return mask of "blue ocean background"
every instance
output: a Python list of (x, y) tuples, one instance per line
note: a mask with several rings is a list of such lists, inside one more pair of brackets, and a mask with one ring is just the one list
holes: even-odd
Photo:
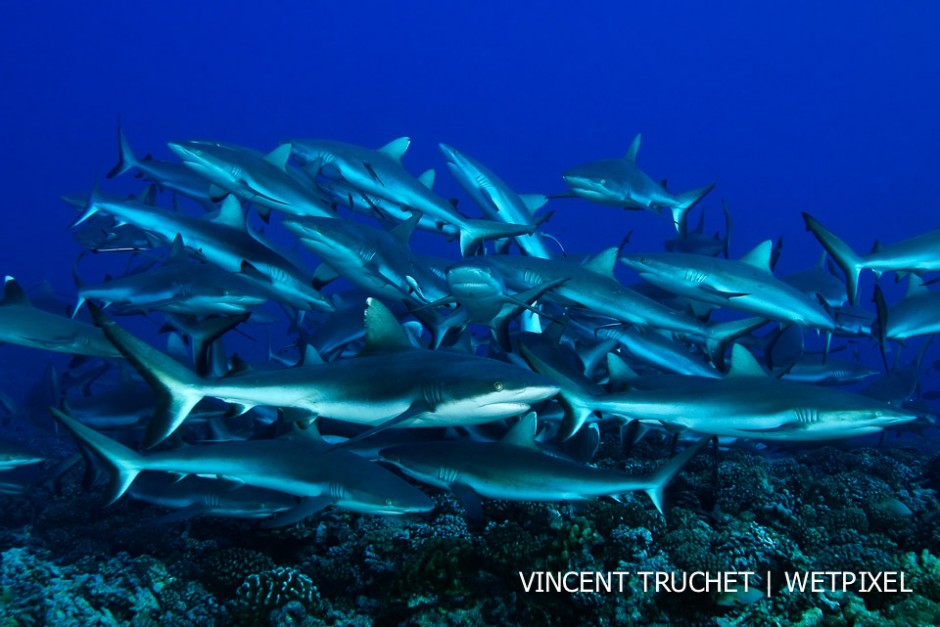
[[(401, 135), (413, 138), (403, 165), (414, 174), (435, 167), (439, 196), (459, 198), (462, 212), (480, 215), (447, 170), (436, 145), (444, 141), (486, 164), (517, 192), (559, 193), (567, 190), (560, 174), (567, 168), (596, 159), (622, 157), (635, 133), (644, 134), (638, 162), (644, 171), (679, 192), (713, 182), (718, 186), (693, 212), (706, 211), (706, 231), (723, 231), (722, 200), (734, 216), (730, 255), (736, 259), (767, 238), (784, 240), (778, 274), (809, 267), (822, 251), (799, 214), (810, 212), (860, 252), (878, 240), (888, 244), (940, 227), (940, 38), (940, 4), (928, 1), (897, 3), (598, 2), (585, 4), (518, 2), (282, 2), (267, 6), (246, 2), (107, 2), (8, 3), (0, 24), (0, 144), (4, 152), (0, 270), (32, 290), (46, 278), (63, 297), (75, 298), (71, 267), (80, 248), (67, 228), (77, 215), (60, 197), (89, 192), (97, 181), (116, 194), (141, 190), (132, 177), (104, 181), (117, 158), (118, 119), (136, 153), (171, 160), (167, 140), (210, 138), (266, 151), (289, 138), (329, 138), (376, 148)], [(669, 222), (652, 214), (596, 205), (580, 199), (552, 199), (553, 216), (544, 228), (575, 254), (617, 245), (632, 231), (628, 250), (658, 250), (675, 233)], [(40, 378), (48, 362), (68, 364), (68, 358), (5, 345), (0, 348), (0, 389), (20, 398)], [(82, 272), (90, 281), (123, 269), (123, 261), (83, 260)], [(421, 244), (457, 258), (457, 246), (422, 235)], [(874, 281), (869, 272), (862, 279), (861, 302), (869, 307)], [(880, 281), (893, 303), (904, 291), (887, 276)], [(924, 390), (937, 387), (931, 367), (937, 346), (926, 361)], [(875, 366), (880, 360), (872, 342), (863, 356)], [(291, 240), (273, 225), (267, 233), (282, 243)], [(618, 272), (624, 282), (637, 280), (622, 267)], [(6, 425), (7, 432), (23, 433), (23, 425)]]

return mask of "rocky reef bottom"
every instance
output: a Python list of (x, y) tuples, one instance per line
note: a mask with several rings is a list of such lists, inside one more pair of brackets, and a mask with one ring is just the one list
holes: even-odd
[[(362, 516), (334, 509), (286, 529), (264, 530), (256, 522), (203, 517), (170, 525), (151, 522), (167, 511), (126, 499), (103, 509), (100, 492), (83, 490), (77, 471), (56, 490), (40, 486), (21, 496), (0, 496), (0, 625), (399, 625), (494, 624), (893, 625), (940, 625), (940, 456), (911, 448), (839, 448), (828, 446), (770, 454), (747, 449), (726, 450), (697, 456), (670, 486), (673, 505), (665, 520), (642, 493), (627, 496), (624, 502), (598, 501), (580, 504), (485, 502), (482, 520), (470, 520), (450, 494), (430, 491), (438, 506), (430, 515), (403, 518)], [(843, 589), (828, 579), (814, 592), (788, 590), (789, 575), (824, 572), (903, 573), (906, 592), (890, 592), (885, 585)], [(750, 591), (653, 589), (640, 573), (750, 573)], [(650, 440), (624, 458), (615, 442), (603, 442), (598, 463), (644, 475), (669, 456), (668, 443)], [(578, 590), (537, 592), (533, 573), (629, 573), (612, 592), (591, 590), (578, 575), (565, 580)]]

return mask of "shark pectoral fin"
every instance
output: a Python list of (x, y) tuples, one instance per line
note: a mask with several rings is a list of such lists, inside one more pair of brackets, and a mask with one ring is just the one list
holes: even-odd
[(327, 494), (322, 494), (314, 497), (303, 498), (297, 506), (266, 519), (261, 525), (262, 528), (268, 529), (282, 527), (297, 523), (321, 511), (333, 503), (333, 499)]
[(409, 420), (421, 414), (433, 412), (433, 408), (423, 401), (416, 401), (404, 412), (382, 423), (335, 446), (332, 448), (343, 448), (351, 444), (365, 439), (385, 430), (393, 427)]
[(475, 522), (483, 521), (482, 499), (472, 488), (463, 484), (453, 483), (450, 487), (451, 491), (464, 507), (470, 519)]
[(737, 298), (750, 295), (750, 292), (737, 292), (721, 290), (709, 285), (699, 285), (698, 289), (704, 292), (722, 297), (723, 298)]

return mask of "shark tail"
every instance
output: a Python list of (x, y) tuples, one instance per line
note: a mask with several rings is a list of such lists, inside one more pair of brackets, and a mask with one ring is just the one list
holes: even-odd
[(729, 345), (738, 338), (766, 324), (767, 320), (763, 318), (753, 317), (745, 319), (713, 324), (708, 327), (706, 341), (706, 349), (713, 363), (720, 368), (723, 364), (725, 351)]
[(665, 515), (663, 506), (666, 488), (682, 468), (711, 440), (711, 436), (702, 439), (671, 459), (667, 463), (652, 474), (649, 478), (650, 485), (645, 490), (660, 513)]
[(593, 414), (595, 410), (594, 396), (578, 382), (574, 380), (560, 368), (543, 358), (537, 349), (530, 348), (520, 341), (521, 351), (525, 359), (535, 371), (551, 379), (562, 388), (557, 398), (564, 408), (564, 414), (559, 433), (561, 440), (566, 441), (576, 435)]
[(687, 212), (708, 194), (715, 187), (714, 183), (676, 195), (675, 196), (675, 203), (671, 208), (672, 218), (678, 233), (683, 237), (687, 237), (687, 221), (686, 216)]
[(823, 247), (845, 273), (847, 292), (851, 304), (857, 304), (857, 297), (860, 271), (864, 266), (864, 260), (844, 242), (827, 229), (808, 213), (803, 212), (803, 217), (806, 224), (807, 230), (811, 231)]
[(462, 256), (467, 257), (475, 255), (484, 241), (530, 234), (534, 233), (538, 229), (538, 224), (514, 224), (485, 220), (466, 220), (460, 227), (459, 241)]
[(134, 154), (119, 123), (118, 126), (118, 138), (119, 158), (117, 164), (107, 173), (106, 178), (113, 178), (122, 174), (132, 169), (139, 167), (139, 163)]
[(144, 458), (140, 454), (78, 422), (56, 408), (50, 408), (56, 420), (72, 434), (80, 444), (93, 452), (108, 467), (111, 476), (107, 494), (107, 505), (113, 504), (127, 490), (140, 471), (144, 469)]
[(175, 360), (127, 332), (107, 317), (96, 307), (89, 303), (95, 324), (100, 327), (109, 340), (121, 354), (153, 388), (157, 394), (158, 400), (154, 415), (146, 428), (142, 446), (148, 448), (155, 446), (172, 434), (183, 422), (195, 405), (205, 397), (205, 382), (190, 370)]

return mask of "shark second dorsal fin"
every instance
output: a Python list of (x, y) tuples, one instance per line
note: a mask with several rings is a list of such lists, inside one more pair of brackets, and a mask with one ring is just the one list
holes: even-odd
[(417, 177), (419, 182), (423, 185), (430, 190), (432, 191), (435, 180), (435, 171), (433, 168), (427, 170)]
[(365, 347), (359, 355), (369, 355), (410, 350), (414, 348), (398, 321), (389, 309), (376, 298), (368, 298), (364, 316), (365, 320)]
[(500, 443), (524, 448), (537, 449), (535, 438), (537, 430), (537, 416), (535, 412), (528, 412), (512, 427), (502, 439)]
[(751, 266), (763, 271), (772, 272), (771, 267), (771, 256), (773, 249), (773, 240), (765, 240), (759, 244), (753, 249), (742, 257), (740, 261)]
[(584, 262), (583, 267), (590, 271), (608, 278), (614, 279), (614, 270), (618, 257), (618, 247), (612, 247), (602, 251), (595, 256)]
[(245, 230), (246, 228), (245, 220), (241, 205), (237, 198), (233, 195), (228, 195), (222, 202), (217, 214), (212, 219), (212, 221), (221, 224), (235, 228)]
[(642, 135), (640, 132), (634, 138), (631, 143), (628, 149), (624, 158), (626, 160), (632, 164), (636, 166), (637, 160), (637, 155), (640, 147)]
[(32, 304), (25, 292), (17, 281), (11, 276), (5, 276), (5, 285), (4, 298), (1, 305), (24, 305), (28, 306)]
[(726, 376), (727, 378), (738, 377), (765, 377), (767, 374), (754, 357), (746, 348), (739, 344), (735, 344), (732, 348), (731, 360), (729, 370)]
[(264, 160), (278, 168), (279, 170), (286, 171), (287, 166), (287, 162), (291, 154), (291, 143), (286, 143), (280, 145), (265, 156)]
[(410, 146), (411, 139), (408, 137), (400, 137), (390, 142), (378, 149), (378, 150), (394, 160), (400, 163), (404, 154)]

